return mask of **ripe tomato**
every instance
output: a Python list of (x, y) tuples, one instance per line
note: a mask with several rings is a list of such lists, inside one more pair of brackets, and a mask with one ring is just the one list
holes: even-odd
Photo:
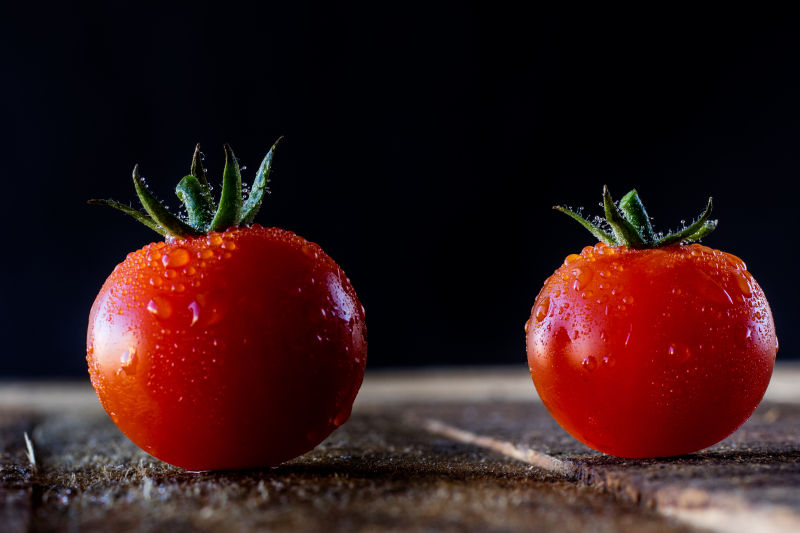
[(366, 329), (363, 309), (347, 276), (320, 247), (288, 231), (252, 225), (199, 235), (169, 238), (132, 253), (116, 267), (99, 292), (90, 313), (87, 340), (87, 358), (92, 383), (104, 408), (123, 433), (148, 453), (167, 462), (193, 471), (273, 466), (308, 451), (346, 421), (363, 378), (366, 359)]
[[(697, 244), (685, 245), (678, 242), (693, 239), (691, 235), (676, 239), (662, 238), (666, 246), (649, 248), (634, 244), (618, 245), (616, 220), (613, 237), (593, 225), (594, 233), (610, 243), (600, 243), (568, 258), (545, 283), (537, 298), (526, 326), (528, 362), (535, 387), (548, 411), (568, 433), (592, 448), (613, 455), (632, 458), (671, 456), (693, 452), (721, 441), (748, 419), (762, 398), (771, 376), (778, 344), (771, 312), (763, 291), (738, 257)], [(714, 224), (703, 219), (695, 226), (712, 230)], [(623, 212), (623, 219), (630, 223), (637, 216)], [(607, 211), (618, 209), (607, 201)]]

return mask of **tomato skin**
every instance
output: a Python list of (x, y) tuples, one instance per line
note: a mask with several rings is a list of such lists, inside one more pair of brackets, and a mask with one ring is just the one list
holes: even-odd
[(526, 329), (529, 368), (538, 394), (553, 417), (571, 435), (592, 448), (616, 456), (631, 458), (671, 456), (694, 452), (719, 442), (747, 420), (762, 398), (771, 377), (778, 346), (772, 314), (761, 288), (738, 257), (697, 244), (642, 250), (599, 244), (569, 257), (545, 283), (535, 301)]
[(87, 358), (92, 383), (104, 408), (123, 433), (144, 450), (165, 462), (194, 471), (273, 466), (311, 450), (347, 419), (363, 378), (366, 361), (366, 329), (363, 309), (345, 273), (316, 245), (287, 231), (255, 225), (200, 237), (154, 243), (128, 255), (106, 280), (91, 309), (87, 339)]

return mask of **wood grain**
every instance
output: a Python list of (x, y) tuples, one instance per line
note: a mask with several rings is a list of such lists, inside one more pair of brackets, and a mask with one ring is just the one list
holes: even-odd
[[(151, 458), (126, 439), (107, 418), (86, 383), (48, 384), (0, 383), (0, 530), (5, 531), (134, 531), (170, 529), (176, 531), (233, 531), (237, 530), (320, 531), (687, 531), (699, 528), (721, 531), (800, 531), (800, 403), (767, 401), (745, 426), (721, 444), (697, 454), (672, 459), (627, 461), (592, 452), (561, 431), (537, 400), (524, 371), (504, 369), (383, 372), (368, 376), (350, 421), (309, 454), (274, 469), (191, 474)], [(36, 467), (28, 459), (23, 435), (28, 432), (34, 445)], [(792, 384), (792, 367), (777, 380)], [(792, 400), (791, 391), (777, 397)]]

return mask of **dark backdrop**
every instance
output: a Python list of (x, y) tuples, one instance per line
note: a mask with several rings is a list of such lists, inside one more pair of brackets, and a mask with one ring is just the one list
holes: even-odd
[(750, 12), (700, 13), (695, 11), (560, 13), (488, 3), (364, 2), (359, 4), (271, 2), (240, 8), (195, 1), (184, 6), (142, 7), (142, 2), (59, 3), (0, 8), (0, 114), (3, 243), (0, 252), (0, 376), (83, 374), (86, 316), (95, 294), (116, 263), (157, 236), (121, 214), (85, 203), (88, 198), (135, 199), (129, 173), (136, 162), (161, 198), (171, 198), (174, 185), (186, 173), (195, 142), (202, 143), (211, 175), (221, 176), (223, 141), (232, 143), (249, 180), (268, 147), (280, 135), (286, 136), (275, 161), (271, 195), (257, 221), (291, 229), (322, 245), (349, 274), (367, 310), (371, 366), (435, 364), (525, 363), (523, 326), (541, 284), (566, 256), (593, 241), (578, 225), (549, 209), (556, 202), (596, 208), (604, 182), (618, 196), (637, 186), (661, 230), (695, 216), (713, 194), (720, 226), (706, 243), (742, 256), (771, 299), (784, 359), (799, 354), (796, 183), (800, 170), (800, 122), (797, 21), (782, 14), (761, 15)]

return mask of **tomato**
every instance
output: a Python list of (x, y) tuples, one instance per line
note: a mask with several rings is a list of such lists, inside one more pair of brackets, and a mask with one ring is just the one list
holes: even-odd
[(91, 309), (87, 339), (87, 358), (92, 383), (103, 407), (120, 430), (145, 451), (164, 461), (193, 471), (272, 466), (309, 451), (347, 419), (363, 378), (366, 359), (366, 332), (364, 312), (350, 281), (334, 261), (318, 246), (286, 230), (251, 225), (181, 237), (169, 236), (166, 242), (153, 243), (128, 255), (106, 280)]
[[(545, 283), (535, 301), (526, 329), (529, 368), (538, 394), (549, 412), (569, 434), (592, 448), (613, 455), (630, 458), (671, 456), (693, 452), (719, 442), (746, 421), (759, 403), (769, 383), (778, 347), (772, 313), (762, 290), (739, 257), (697, 244), (680, 244), (665, 238), (666, 246), (620, 245), (613, 235), (596, 233), (606, 241), (569, 256)], [(685, 234), (677, 242), (695, 239)], [(629, 223), (637, 217), (623, 213)]]

